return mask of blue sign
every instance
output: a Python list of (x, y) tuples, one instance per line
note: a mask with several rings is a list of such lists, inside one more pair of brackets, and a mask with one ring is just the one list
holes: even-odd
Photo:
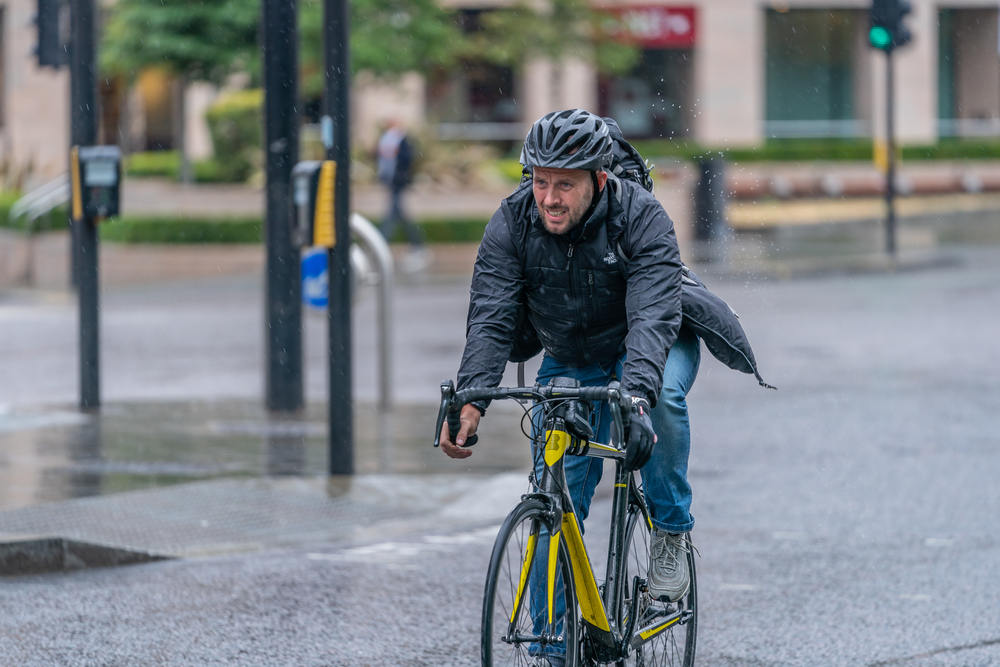
[(305, 305), (319, 309), (327, 307), (328, 303), (329, 284), (328, 263), (328, 250), (324, 248), (318, 248), (309, 251), (303, 255), (301, 263), (302, 297)]

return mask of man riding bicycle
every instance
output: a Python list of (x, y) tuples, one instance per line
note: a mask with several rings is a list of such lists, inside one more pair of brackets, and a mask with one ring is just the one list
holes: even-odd
[[(520, 158), (530, 178), (502, 202), (486, 228), (474, 267), (465, 348), (458, 376), (458, 388), (498, 385), (522, 327), (532, 326), (545, 351), (536, 381), (545, 384), (558, 377), (576, 378), (584, 387), (620, 380), (623, 389), (635, 397), (628, 436), (626, 466), (640, 471), (654, 527), (648, 581), (652, 596), (675, 601), (684, 596), (689, 586), (686, 533), (692, 529), (691, 491), (687, 476), (690, 435), (686, 401), (700, 363), (699, 338), (681, 326), (681, 262), (672, 222), (659, 202), (638, 184), (608, 174), (613, 148), (607, 122), (592, 113), (577, 109), (548, 113), (530, 127)], [(566, 475), (581, 522), (587, 517), (592, 497), (602, 473), (600, 460), (574, 456), (566, 462)], [(470, 403), (461, 409), (461, 427), (452, 443), (447, 426), (441, 432), (441, 447), (450, 458), (466, 458), (472, 451), (462, 447), (475, 432), (487, 406)], [(597, 441), (607, 441), (610, 419), (598, 419)], [(583, 437), (592, 438), (591, 423), (577, 423), (574, 430)]]

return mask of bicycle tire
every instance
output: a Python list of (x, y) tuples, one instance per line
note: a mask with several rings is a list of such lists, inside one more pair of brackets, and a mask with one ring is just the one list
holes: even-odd
[[(687, 556), (690, 575), (690, 585), (688, 593), (679, 601), (670, 605), (652, 600), (641, 585), (634, 632), (659, 618), (668, 618), (673, 614), (681, 612), (684, 616), (683, 620), (656, 635), (653, 639), (630, 651), (629, 656), (617, 664), (640, 667), (652, 666), (691, 667), (694, 663), (697, 633), (697, 583), (693, 549), (689, 548)], [(624, 552), (625, 572), (623, 591), (619, 618), (626, 622), (630, 608), (634, 576), (645, 578), (648, 567), (651, 538), (651, 526), (645, 506), (637, 501), (630, 504)]]
[[(498, 533), (491, 556), (484, 592), (481, 634), (481, 657), (483, 666), (504, 665), (528, 665), (538, 655), (541, 643), (530, 641), (541, 633), (534, 626), (531, 610), (533, 606), (544, 615), (545, 599), (532, 604), (532, 586), (525, 584), (521, 585), (521, 570), (528, 538), (532, 534), (539, 544), (548, 539), (546, 531), (541, 528), (547, 520), (548, 508), (541, 500), (527, 499), (518, 504), (505, 519)], [(577, 604), (570, 563), (565, 547), (561, 542), (557, 564), (563, 585), (557, 587), (556, 595), (562, 599), (565, 611), (561, 623), (556, 621), (557, 635), (561, 634), (566, 651), (566, 665), (577, 665)], [(517, 620), (511, 625), (512, 612), (519, 592), (522, 597), (517, 607)], [(514, 630), (515, 641), (510, 641), (511, 626)], [(536, 551), (536, 566), (542, 560)]]

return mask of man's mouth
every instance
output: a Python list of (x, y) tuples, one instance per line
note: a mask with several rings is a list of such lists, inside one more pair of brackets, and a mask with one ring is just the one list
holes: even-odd
[(545, 211), (546, 215), (555, 220), (560, 219), (566, 214), (566, 209), (562, 208), (555, 209), (551, 208), (546, 208)]

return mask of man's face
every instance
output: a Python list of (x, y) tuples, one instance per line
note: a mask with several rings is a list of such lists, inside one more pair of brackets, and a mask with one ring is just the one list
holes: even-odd
[[(552, 234), (565, 234), (581, 222), (582, 217), (589, 207), (593, 197), (593, 182), (589, 171), (577, 169), (564, 169), (533, 167), (533, 194), (545, 229)], [(602, 189), (607, 177), (605, 172), (597, 172), (598, 187)]]

